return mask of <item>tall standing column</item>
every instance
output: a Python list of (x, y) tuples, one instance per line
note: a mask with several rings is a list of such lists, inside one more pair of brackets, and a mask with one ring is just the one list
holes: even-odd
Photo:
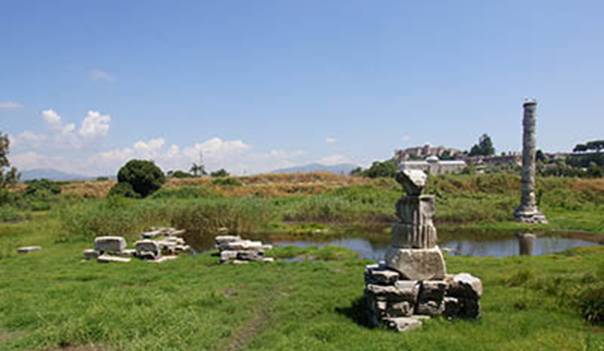
[(523, 125), (523, 148), (522, 169), (521, 192), (521, 201), (520, 205), (515, 212), (515, 217), (517, 221), (528, 223), (548, 223), (545, 217), (538, 209), (536, 199), (535, 183), (536, 163), (536, 112), (537, 104), (536, 100), (527, 100), (523, 105), (524, 110)]

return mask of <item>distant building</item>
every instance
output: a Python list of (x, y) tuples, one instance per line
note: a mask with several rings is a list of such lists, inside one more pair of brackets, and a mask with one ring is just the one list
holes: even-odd
[(466, 162), (462, 160), (448, 160), (442, 161), (436, 156), (433, 155), (426, 158), (425, 160), (403, 161), (399, 163), (399, 168), (402, 170), (408, 169), (411, 170), (421, 170), (429, 174), (436, 175), (454, 173), (459, 173), (464, 170), (467, 166)]
[(488, 156), (471, 156), (464, 158), (468, 163), (477, 166), (490, 166), (513, 165), (522, 166), (522, 154), (515, 152), (509, 152), (509, 153), (497, 156), (496, 155)]
[(443, 146), (438, 146), (434, 147), (428, 144), (423, 146), (413, 147), (401, 150), (395, 150), (395, 159), (400, 162), (410, 160), (422, 160), (430, 156), (435, 156), (439, 158), (447, 157), (450, 158), (460, 158), (464, 153), (460, 150), (452, 148), (448, 148)]

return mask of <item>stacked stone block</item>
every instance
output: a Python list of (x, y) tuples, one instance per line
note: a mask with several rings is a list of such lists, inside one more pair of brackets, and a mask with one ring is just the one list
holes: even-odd
[(392, 247), (387, 251), (384, 262), (366, 266), (365, 271), (365, 296), (370, 324), (374, 326), (383, 326), (399, 331), (406, 331), (421, 327), (423, 319), (441, 315), (450, 318), (478, 318), (480, 313), (479, 302), (482, 292), (481, 280), (466, 273), (454, 275), (447, 274), (443, 255), (437, 244), (437, 233), (433, 221), (435, 210), (435, 197), (421, 194), (428, 177), (420, 170), (404, 170), (397, 175), (397, 179), (403, 186), (407, 194), (396, 203), (397, 222), (392, 227)]
[(273, 248), (271, 245), (266, 245), (259, 241), (243, 240), (240, 236), (222, 235), (215, 237), (215, 247), (219, 250), (220, 258), (220, 263), (244, 264), (252, 261), (261, 262), (273, 262), (275, 258), (269, 257), (265, 257), (265, 252)]
[(365, 266), (365, 296), (370, 324), (375, 327), (382, 326), (400, 331), (408, 331), (420, 326), (423, 319), (438, 316), (443, 316), (450, 319), (461, 318), (478, 318), (480, 313), (480, 298), (482, 294), (482, 285), (479, 279), (467, 273), (463, 273), (455, 275), (446, 275), (443, 280), (407, 280), (399, 273), (387, 267), (383, 263)]
[(153, 228), (153, 230), (141, 234), (141, 240), (136, 241), (133, 249), (127, 249), (127, 243), (124, 237), (118, 236), (103, 236), (95, 238), (94, 245), (94, 249), (87, 249), (83, 251), (84, 258), (88, 260), (95, 259), (99, 262), (107, 263), (114, 262), (130, 262), (132, 257), (155, 262), (161, 262), (176, 258), (178, 254), (190, 251), (190, 248), (180, 236), (185, 232), (171, 228)]

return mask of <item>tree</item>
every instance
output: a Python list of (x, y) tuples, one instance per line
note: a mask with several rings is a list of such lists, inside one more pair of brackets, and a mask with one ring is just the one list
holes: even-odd
[(220, 169), (218, 170), (210, 173), (211, 177), (228, 177), (230, 174), (224, 169)]
[(4, 189), (9, 185), (16, 183), (19, 179), (19, 175), (16, 168), (11, 166), (10, 162), (8, 158), (10, 143), (10, 141), (7, 135), (0, 132), (0, 189)]
[(130, 160), (118, 171), (118, 183), (114, 192), (115, 193), (129, 196), (130, 192), (128, 186), (120, 183), (124, 183), (129, 184), (133, 192), (144, 198), (161, 188), (162, 185), (165, 181), (165, 176), (163, 172), (153, 161), (141, 160)]
[(444, 161), (447, 160), (454, 160), (455, 158), (451, 153), (449, 150), (445, 150), (440, 156), (439, 159)]
[(587, 151), (587, 146), (584, 144), (578, 144), (574, 147), (573, 152), (582, 152)]
[(541, 162), (545, 162), (546, 161), (546, 157), (542, 150), (540, 149), (536, 151), (536, 160)]
[(469, 153), (469, 156), (490, 156), (495, 154), (495, 149), (492, 141), (490, 137), (485, 133), (479, 139), (478, 144), (473, 145)]
[(396, 161), (392, 159), (384, 161), (377, 161), (373, 162), (371, 166), (365, 171), (363, 173), (364, 176), (372, 178), (385, 177), (394, 177), (398, 169)]
[(594, 140), (596, 141), (591, 141), (586, 144), (587, 151), (588, 150), (594, 150), (598, 152), (600, 152), (600, 150), (604, 149), (604, 140)]
[(178, 178), (189, 178), (193, 176), (190, 173), (182, 171), (183, 170), (177, 170), (175, 171), (169, 171), (168, 174), (169, 177)]
[(351, 176), (363, 176), (363, 168), (359, 166), (359, 167), (354, 168), (350, 173)]

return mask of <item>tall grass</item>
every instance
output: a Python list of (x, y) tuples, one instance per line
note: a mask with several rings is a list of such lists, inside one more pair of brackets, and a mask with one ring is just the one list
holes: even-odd
[(95, 236), (110, 235), (131, 236), (144, 230), (153, 225), (168, 224), (171, 216), (170, 207), (161, 202), (141, 201), (132, 200), (119, 197), (111, 197), (103, 201), (85, 202), (75, 205), (61, 208), (57, 211), (63, 226), (63, 234), (59, 240), (65, 241), (78, 240), (92, 240)]
[[(387, 225), (394, 220), (394, 205), (398, 198), (404, 195), (400, 186), (391, 179), (383, 179), (365, 183), (339, 186), (316, 193), (308, 193), (297, 188), (301, 185), (297, 183), (286, 185), (293, 190), (285, 195), (269, 195), (272, 190), (265, 189), (254, 195), (235, 196), (227, 192), (226, 188), (242, 190), (242, 194), (246, 194), (260, 186), (276, 187), (269, 182), (293, 179), (308, 181), (304, 186), (317, 187), (313, 182), (324, 180), (335, 181), (340, 178), (302, 177), (295, 178), (277, 177), (258, 177), (254, 178), (240, 178), (242, 186), (224, 186), (218, 187), (207, 182), (164, 188), (148, 199), (142, 200), (107, 199), (103, 200), (63, 199), (64, 205), (59, 206), (59, 216), (64, 226), (64, 239), (75, 238), (90, 239), (98, 235), (131, 235), (154, 225), (170, 224), (187, 229), (196, 240), (205, 240), (223, 227), (233, 233), (244, 234), (272, 229), (287, 230), (287, 224), (315, 224), (365, 226)], [(513, 219), (513, 212), (519, 201), (519, 177), (507, 174), (487, 174), (483, 175), (450, 175), (431, 178), (426, 193), (435, 194), (437, 199), (436, 221), (440, 223), (471, 224), (488, 224), (511, 223)], [(540, 206), (555, 228), (600, 231), (604, 230), (604, 218), (598, 214), (603, 210), (604, 198), (604, 184), (598, 180), (585, 180), (541, 178), (537, 187), (542, 193)], [(9, 210), (5, 210), (7, 218), (15, 214)], [(271, 184), (262, 184), (263, 179)]]
[(240, 199), (222, 199), (191, 201), (180, 202), (172, 208), (170, 221), (173, 226), (186, 230), (186, 239), (189, 244), (200, 247), (205, 246), (224, 228), (228, 234), (244, 235), (260, 231), (267, 226), (274, 217), (273, 207), (264, 199), (251, 197)]

